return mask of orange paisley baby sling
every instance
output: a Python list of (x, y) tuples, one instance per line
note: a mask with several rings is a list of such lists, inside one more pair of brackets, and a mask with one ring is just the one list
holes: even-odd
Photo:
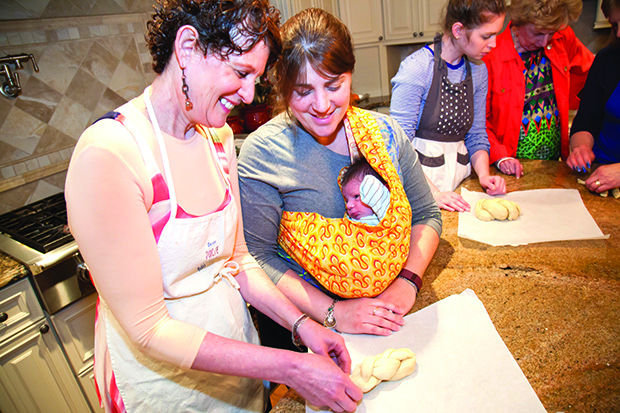
[(411, 230), (411, 208), (397, 171), (389, 155), (377, 122), (373, 115), (367, 111), (350, 106), (346, 115), (345, 124), (348, 134), (353, 136), (354, 141), (348, 136), (349, 146), (354, 152), (356, 143), (359, 152), (387, 183), (390, 193), (390, 203), (385, 215), (378, 225), (374, 226), (351, 221), (347, 216), (343, 218), (327, 218), (316, 213), (283, 211), (279, 231), (278, 242), (287, 253), (313, 276), (324, 287), (338, 296), (346, 298), (361, 297), (373, 297), (384, 291), (400, 272), (408, 256)]

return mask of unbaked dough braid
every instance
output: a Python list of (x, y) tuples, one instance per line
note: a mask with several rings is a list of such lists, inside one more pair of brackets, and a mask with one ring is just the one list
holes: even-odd
[(351, 380), (365, 393), (371, 390), (382, 381), (397, 381), (409, 375), (414, 371), (416, 362), (416, 356), (410, 349), (406, 348), (395, 349), (391, 348), (377, 355), (366, 357), (361, 363), (356, 366), (351, 375)]
[(515, 202), (499, 198), (492, 199), (481, 199), (477, 201), (474, 210), (475, 216), (479, 219), (484, 221), (501, 220), (514, 220), (518, 218), (521, 212), (519, 205)]

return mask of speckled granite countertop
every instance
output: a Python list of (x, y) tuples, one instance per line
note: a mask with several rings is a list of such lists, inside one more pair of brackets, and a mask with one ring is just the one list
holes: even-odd
[(4, 286), (13, 280), (17, 279), (22, 278), (28, 275), (28, 271), (25, 266), (21, 264), (5, 254), (0, 251), (0, 288)]
[[(444, 227), (438, 250), (425, 275), (423, 288), (413, 309), (415, 311), (467, 288), (473, 289), (484, 304), (496, 328), (547, 410), (551, 412), (620, 411), (620, 199), (598, 197), (576, 183), (576, 175), (560, 161), (524, 161), (525, 176), (518, 180), (513, 177), (505, 177), (509, 191), (549, 188), (578, 188), (586, 206), (603, 232), (611, 235), (609, 239), (541, 243), (515, 247), (493, 247), (457, 237), (458, 213), (443, 211)], [(304, 412), (304, 401), (290, 389), (271, 412)], [(469, 190), (482, 191), (476, 179), (469, 178), (462, 184)]]

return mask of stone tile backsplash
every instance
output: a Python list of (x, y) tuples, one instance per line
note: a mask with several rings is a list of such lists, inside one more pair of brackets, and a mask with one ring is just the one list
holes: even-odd
[[(63, 190), (67, 165), (76, 142), (83, 130), (97, 118), (140, 94), (154, 77), (151, 67), (151, 59), (145, 44), (144, 36), (148, 12), (111, 15), (2, 21), (0, 25), (0, 56), (32, 53), (36, 58), (40, 71), (35, 73), (29, 61), (19, 73), (23, 92), (14, 100), (0, 95), (0, 214)], [(0, 76), (0, 83), (6, 79)]]

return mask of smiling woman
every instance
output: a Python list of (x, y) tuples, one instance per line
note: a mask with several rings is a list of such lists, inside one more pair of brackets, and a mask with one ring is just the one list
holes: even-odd
[[(148, 42), (158, 76), (143, 94), (100, 119), (83, 133), (75, 149), (67, 175), (66, 194), (70, 227), (91, 273), (100, 297), (95, 336), (95, 374), (102, 405), (109, 411), (146, 411), (177, 412), (180, 408), (195, 411), (263, 412), (265, 405), (263, 379), (285, 384), (296, 389), (315, 404), (352, 411), (361, 393), (348, 378), (350, 359), (341, 337), (304, 317), (273, 285), (248, 252), (243, 236), (233, 134), (224, 122), (234, 105), (252, 102), (255, 81), (280, 50), (279, 13), (266, 0), (162, 0), (148, 24)], [(313, 354), (300, 354), (261, 348), (246, 301), (287, 329), (293, 329), (294, 336), (313, 350)]]
[[(351, 77), (355, 62), (350, 34), (343, 23), (322, 9), (307, 9), (289, 19), (282, 27), (283, 47), (282, 55), (275, 68), (279, 115), (248, 136), (241, 149), (239, 159), (240, 188), (246, 238), (251, 252), (279, 289), (315, 320), (344, 332), (386, 335), (398, 330), (404, 322), (403, 316), (414, 304), (424, 271), (436, 249), (441, 228), (441, 216), (425, 181), (416, 155), (397, 123), (385, 115), (349, 106), (351, 90)], [(382, 256), (368, 248), (360, 248), (333, 241), (378, 236), (376, 231), (345, 218), (345, 206), (337, 179), (341, 171), (359, 157), (364, 157), (382, 177), (387, 176), (392, 194), (384, 229), (398, 234), (392, 250), (399, 251), (398, 258)], [(390, 268), (390, 277), (381, 278), (388, 272), (365, 270), (342, 274), (321, 264), (334, 263), (333, 267), (348, 268), (360, 251), (364, 254), (374, 253), (375, 262)], [(289, 348), (287, 334), (259, 315), (259, 328), (264, 344)], [(330, 225), (341, 230), (330, 239)], [(356, 289), (356, 281), (362, 280), (366, 288)], [(297, 253), (314, 249), (312, 254)]]

